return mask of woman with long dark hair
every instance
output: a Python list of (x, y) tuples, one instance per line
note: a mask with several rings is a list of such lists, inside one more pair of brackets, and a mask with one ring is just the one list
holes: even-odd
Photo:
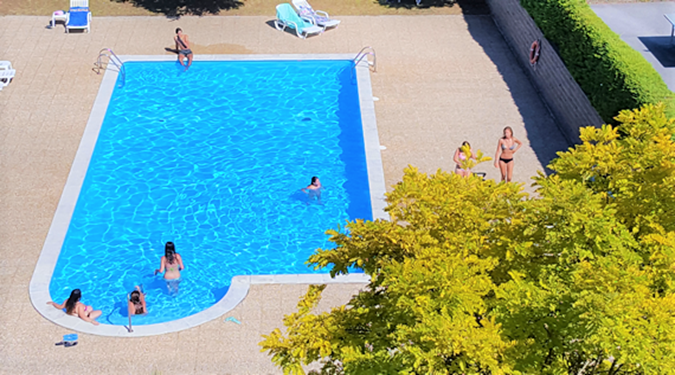
[(322, 186), (320, 180), (316, 175), (311, 178), (311, 184), (306, 187), (300, 190), (308, 195), (309, 200), (315, 199), (320, 202), (321, 200), (321, 196)]
[(78, 317), (85, 321), (89, 322), (95, 325), (100, 325), (96, 320), (103, 312), (100, 310), (94, 310), (92, 306), (89, 306), (79, 302), (81, 298), (81, 293), (80, 289), (74, 289), (71, 293), (69, 298), (60, 304), (50, 301), (47, 303), (59, 309), (66, 309), (66, 314)]
[(167, 242), (165, 245), (165, 255), (161, 259), (160, 269), (155, 270), (155, 274), (160, 273), (164, 273), (164, 278), (167, 283), (167, 287), (170, 293), (178, 293), (178, 285), (180, 281), (180, 271), (185, 269), (181, 256), (175, 251), (175, 246), (173, 242)]

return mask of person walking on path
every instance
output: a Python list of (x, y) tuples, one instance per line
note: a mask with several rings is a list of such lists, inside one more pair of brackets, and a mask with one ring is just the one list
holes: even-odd
[(494, 166), (500, 169), (502, 181), (510, 182), (512, 179), (514, 164), (514, 155), (522, 145), (522, 142), (515, 138), (511, 127), (508, 126), (503, 129), (503, 136), (499, 139), (495, 156)]

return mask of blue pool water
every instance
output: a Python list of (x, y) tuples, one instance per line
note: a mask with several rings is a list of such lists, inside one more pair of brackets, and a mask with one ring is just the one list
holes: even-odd
[[(304, 263), (317, 247), (331, 247), (324, 232), (349, 220), (372, 218), (357, 87), (353, 80), (352, 61), (196, 62), (186, 73), (174, 62), (126, 62), (126, 82), (114, 90), (74, 213), (49, 287), (53, 300), (63, 302), (73, 288), (81, 288), (84, 302), (104, 312), (99, 322), (119, 325), (127, 323), (126, 295), (136, 283), (142, 283), (147, 295), (149, 315), (135, 318), (134, 324), (152, 324), (175, 320), (205, 310), (224, 296), (234, 275), (317, 273)], [(170, 296), (161, 277), (151, 275), (159, 267), (165, 241), (173, 241), (186, 266), (177, 296)], [(299, 189), (308, 185), (313, 174), (320, 177), (324, 187), (321, 203), (310, 201)]]

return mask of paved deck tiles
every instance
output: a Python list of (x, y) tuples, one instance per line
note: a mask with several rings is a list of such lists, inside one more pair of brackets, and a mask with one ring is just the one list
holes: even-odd
[[(266, 354), (259, 352), (260, 335), (280, 326), (283, 315), (292, 312), (306, 284), (252, 285), (247, 298), (226, 316), (235, 316), (243, 325), (217, 319), (188, 330), (158, 336), (126, 339), (80, 334), (79, 346), (68, 348), (52, 345), (69, 331), (44, 319), (30, 304), (28, 286), (102, 79), (91, 70), (99, 50), (107, 46), (120, 55), (164, 54), (163, 48), (170, 46), (174, 28), (181, 27), (191, 38), (196, 54), (300, 54), (355, 53), (368, 44), (377, 50), (378, 72), (371, 74), (373, 95), (380, 99), (374, 103), (382, 154), (385, 181), (388, 188), (401, 179), (402, 171), (409, 163), (430, 174), (438, 169), (453, 170), (452, 153), (465, 140), (492, 156), (503, 126), (511, 126), (526, 146), (516, 156), (515, 180), (530, 184), (529, 178), (567, 145), (488, 16), (407, 16), (343, 17), (339, 28), (305, 41), (270, 27), (271, 17), (185, 17), (176, 22), (162, 17), (93, 17), (92, 34), (65, 34), (61, 25), (48, 30), (49, 17), (0, 16), (0, 60), (10, 60), (17, 71), (16, 79), (0, 93), (0, 255), (3, 262), (0, 272), (0, 373), (201, 374), (278, 374)], [(346, 302), (363, 284), (329, 285), (320, 307), (326, 309)], [(499, 172), (489, 163), (475, 168), (488, 173), (488, 178), (499, 178)]]

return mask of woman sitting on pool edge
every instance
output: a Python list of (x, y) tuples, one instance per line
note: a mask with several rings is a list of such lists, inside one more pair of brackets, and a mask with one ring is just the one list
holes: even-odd
[(78, 301), (81, 299), (81, 293), (80, 289), (74, 289), (71, 293), (69, 298), (61, 304), (58, 304), (52, 301), (46, 302), (49, 304), (59, 309), (66, 309), (66, 314), (78, 317), (87, 322), (89, 322), (95, 325), (100, 325), (96, 320), (103, 312), (100, 310), (94, 310), (92, 306), (86, 305)]
[(311, 179), (311, 183), (305, 188), (303, 188), (300, 190), (308, 194), (309, 200), (316, 198), (320, 203), (321, 199), (321, 194), (322, 186), (320, 181), (318, 177), (314, 175)]
[(161, 259), (160, 269), (154, 271), (156, 276), (157, 273), (164, 273), (164, 278), (167, 283), (167, 287), (170, 293), (177, 294), (180, 281), (180, 271), (185, 269), (181, 256), (175, 252), (175, 246), (173, 242), (167, 242), (165, 246), (165, 254)]
[(136, 286), (134, 291), (130, 292), (128, 303), (128, 312), (130, 316), (147, 314), (147, 308), (145, 298), (145, 294), (141, 290), (139, 286)]

